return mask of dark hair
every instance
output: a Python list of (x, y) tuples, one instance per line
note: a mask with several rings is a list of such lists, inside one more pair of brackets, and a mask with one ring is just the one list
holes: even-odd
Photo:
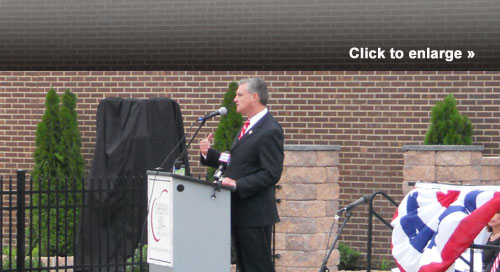
[(268, 90), (265, 81), (260, 78), (250, 78), (246, 79), (243, 79), (239, 81), (238, 86), (240, 86), (244, 84), (247, 84), (248, 91), (251, 93), (257, 93), (259, 97), (260, 103), (265, 106), (267, 105), (268, 99)]

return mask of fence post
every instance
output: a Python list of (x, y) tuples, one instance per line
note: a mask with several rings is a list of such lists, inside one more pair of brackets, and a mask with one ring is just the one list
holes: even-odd
[(25, 178), (26, 170), (17, 170), (17, 233), (16, 237), (17, 241), (17, 255), (16, 259), (17, 263), (17, 271), (24, 271), (25, 265)]

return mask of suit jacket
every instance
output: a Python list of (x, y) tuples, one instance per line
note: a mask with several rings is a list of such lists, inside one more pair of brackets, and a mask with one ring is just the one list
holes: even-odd
[[(247, 226), (254, 227), (271, 225), (279, 221), (275, 195), (274, 186), (280, 179), (283, 167), (284, 153), (284, 139), (283, 130), (279, 124), (268, 111), (240, 140), (236, 138), (230, 150), (231, 155), (229, 164), (224, 175), (235, 180), (237, 184), (236, 191), (231, 194), (231, 221), (233, 226)], [(210, 148), (205, 159), (201, 155), (201, 164), (218, 168), (218, 160), (220, 152)]]

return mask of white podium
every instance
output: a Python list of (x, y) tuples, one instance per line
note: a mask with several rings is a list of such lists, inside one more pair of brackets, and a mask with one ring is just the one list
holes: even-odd
[(163, 172), (148, 171), (148, 255), (149, 271), (154, 272), (164, 271), (175, 272), (208, 271), (219, 272), (230, 272), (230, 190), (223, 188), (215, 193), (213, 184), (190, 177)]

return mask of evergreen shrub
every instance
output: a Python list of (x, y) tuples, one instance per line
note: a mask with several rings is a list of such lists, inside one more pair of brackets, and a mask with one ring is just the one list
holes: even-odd
[(460, 114), (457, 108), (455, 99), (453, 94), (449, 94), (444, 100), (439, 102), (432, 108), (431, 123), (429, 128), (425, 136), (424, 143), (426, 145), (472, 145), (472, 139), (473, 129), (472, 124), (468, 117)]
[(357, 261), (361, 255), (362, 254), (358, 251), (349, 247), (349, 246), (343, 243), (339, 243), (338, 245), (338, 249), (340, 254), (340, 260), (338, 268), (340, 270), (358, 270), (357, 263)]
[[(212, 147), (217, 150), (224, 152), (225, 151), (229, 151), (236, 136), (240, 131), (243, 124), (242, 115), (236, 111), (236, 105), (233, 100), (234, 100), (238, 86), (237, 82), (231, 82), (228, 87), (228, 90), (225, 95), (221, 106), (226, 107), (228, 111), (226, 115), (221, 117), (220, 121), (214, 136), (214, 143)], [(215, 170), (214, 168), (209, 168), (207, 172), (208, 179), (212, 181)]]
[(82, 203), (81, 194), (70, 193), (74, 190), (79, 190), (83, 189), (84, 161), (80, 151), (81, 145), (80, 134), (77, 121), (76, 106), (76, 96), (67, 89), (61, 100), (54, 89), (50, 89), (46, 96), (46, 109), (41, 121), (37, 126), (34, 156), (35, 164), (32, 173), (34, 194), (31, 200), (32, 206), (36, 207), (41, 206), (40, 210), (36, 208), (32, 210), (31, 246), (36, 248), (41, 256), (67, 256), (75, 254), (73, 246), (79, 211), (75, 206)]

